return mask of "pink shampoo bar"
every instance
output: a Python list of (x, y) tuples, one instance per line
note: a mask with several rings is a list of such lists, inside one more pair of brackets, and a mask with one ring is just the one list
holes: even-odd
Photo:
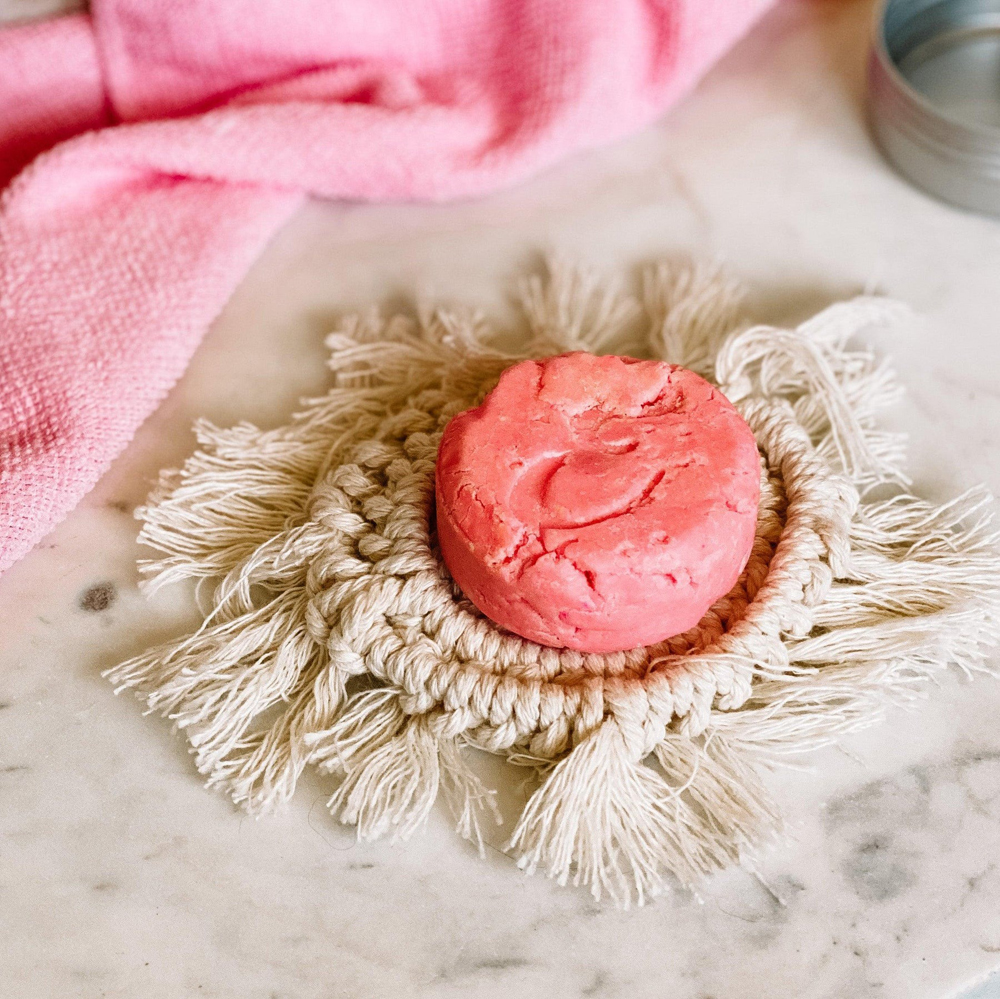
[(653, 644), (695, 626), (709, 607), (732, 587), (747, 563), (754, 539), (760, 483), (759, 455), (753, 433), (729, 401), (714, 387), (691, 371), (662, 362), (575, 353), (511, 366), (479, 407), (460, 413), (446, 426), (437, 461), (437, 529), (443, 558), (458, 586), (483, 613), (508, 630), (541, 644), (592, 652), (609, 652)]

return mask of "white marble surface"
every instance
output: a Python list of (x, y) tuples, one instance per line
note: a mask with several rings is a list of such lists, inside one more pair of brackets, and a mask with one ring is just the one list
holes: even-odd
[(911, 396), (893, 418), (913, 436), (913, 466), (920, 489), (937, 498), (977, 481), (1000, 487), (1000, 222), (952, 211), (904, 185), (880, 161), (864, 130), (862, 98), (870, 3), (787, 2), (766, 19), (684, 104), (657, 126), (618, 146), (578, 158), (517, 190), (473, 203), (435, 208), (311, 205), (278, 237), (215, 325), (186, 378), (94, 493), (42, 546), (0, 580), (0, 994), (7, 996), (255, 999), (581, 997), (939, 999), (975, 986), (1000, 964), (1000, 683), (948, 682), (922, 707), (813, 760), (811, 773), (782, 772), (771, 780), (792, 829), (792, 841), (765, 856), (762, 882), (739, 870), (706, 882), (699, 900), (681, 893), (625, 915), (596, 905), (586, 895), (522, 876), (499, 852), (481, 863), (436, 814), (426, 835), (404, 848), (360, 846), (323, 811), (324, 786), (308, 782), (284, 816), (255, 823), (200, 786), (180, 739), (128, 698), (115, 699), (98, 673), (122, 657), (194, 619), (186, 593), (169, 593), (148, 604), (136, 590), (133, 508), (158, 468), (187, 454), (193, 417), (275, 423), (324, 382), (322, 336), (342, 311), (431, 284), (445, 297), (503, 305), (502, 287), (541, 248), (557, 248), (609, 270), (677, 250), (724, 259), (755, 286), (754, 309), (763, 319), (787, 319), (869, 286), (911, 302), (923, 320), (880, 343), (895, 356)]
[(85, 0), (0, 0), (0, 23), (21, 23), (66, 13), (75, 13), (86, 8)]

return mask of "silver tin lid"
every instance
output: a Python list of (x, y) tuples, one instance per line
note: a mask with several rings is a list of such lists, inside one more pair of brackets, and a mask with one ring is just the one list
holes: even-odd
[(1000, 215), (1000, 0), (882, 0), (869, 65), (869, 98), (874, 136), (889, 161), (909, 180), (940, 198), (962, 207)]

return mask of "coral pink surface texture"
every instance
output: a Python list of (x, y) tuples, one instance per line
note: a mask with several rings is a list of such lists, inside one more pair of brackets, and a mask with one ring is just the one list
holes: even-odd
[(663, 362), (575, 353), (540, 361), (525, 361), (507, 370), (481, 406), (458, 415), (446, 427), (439, 452), (436, 481), (438, 533), (442, 554), (456, 582), (481, 611), (513, 632), (540, 643), (588, 652), (619, 651), (656, 643), (694, 627), (711, 605), (730, 590), (748, 561), (754, 539), (760, 488), (760, 461), (754, 434), (730, 402), (699, 375)]
[(439, 200), (477, 196), (526, 177), (575, 150), (611, 141), (648, 123), (694, 84), (701, 73), (744, 31), (769, 0), (294, 0), (93, 0), (91, 13), (0, 31), (0, 284), (0, 571), (24, 554), (86, 494), (183, 372), (199, 341), (258, 253), (307, 196), (369, 200)]

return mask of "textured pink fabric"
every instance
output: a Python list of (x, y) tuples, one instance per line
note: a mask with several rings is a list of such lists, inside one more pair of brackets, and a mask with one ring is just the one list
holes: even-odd
[(576, 149), (613, 140), (646, 124), (695, 82), (700, 73), (743, 31), (769, 0), (324, 0), (96, 0), (91, 14), (0, 32), (0, 184), (36, 153), (65, 139), (22, 171), (4, 191), (0, 213), (0, 571), (25, 553), (85, 495), (182, 373), (192, 351), (256, 255), (307, 194), (330, 198), (435, 200), (473, 196), (513, 183)]
[(103, 86), (95, 38), (87, 16), (71, 16), (52, 21), (0, 31), (0, 187), (6, 185), (14, 175), (36, 155), (57, 142), (86, 130), (109, 125), (111, 120)]

